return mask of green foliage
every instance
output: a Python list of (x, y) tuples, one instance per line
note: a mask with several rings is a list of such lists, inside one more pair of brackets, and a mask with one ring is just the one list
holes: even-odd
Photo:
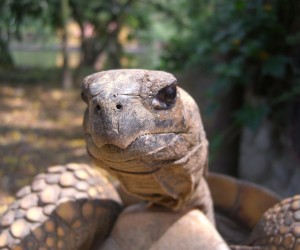
[[(155, 0), (151, 1), (152, 7), (148, 13), (146, 7), (148, 2), (133, 0), (121, 0), (107, 1), (89, 0), (85, 1), (77, 0), (68, 0), (68, 10), (70, 18), (78, 23), (82, 32), (82, 52), (83, 64), (92, 66), (99, 55), (104, 52), (108, 54), (107, 58), (111, 67), (119, 67), (121, 57), (123, 56), (123, 48), (118, 39), (120, 33), (123, 27), (129, 28), (129, 32), (128, 37), (135, 37), (138, 30), (147, 28), (149, 15), (155, 9), (154, 5), (159, 2)], [(59, 0), (0, 0), (0, 65), (12, 59), (8, 48), (8, 44), (11, 40), (11, 38), (22, 37), (22, 31), (36, 26), (36, 23), (42, 23), (45, 28), (51, 27), (52, 36), (64, 27), (65, 11), (61, 11), (61, 4), (66, 2)], [(85, 37), (84, 32), (86, 23), (92, 25), (94, 29), (92, 37)], [(36, 27), (35, 32), (40, 32), (41, 28)], [(163, 7), (162, 3), (157, 6)]]
[(44, 0), (0, 0), (0, 21), (1, 39), (5, 35), (1, 32), (5, 32), (15, 34), (18, 36), (20, 35), (20, 28), (24, 21), (25, 21), (29, 18), (33, 18), (42, 17), (45, 11), (48, 3)]
[(247, 104), (244, 106), (235, 113), (235, 117), (237, 122), (241, 125), (245, 125), (246, 124), (250, 129), (254, 130), (258, 129), (260, 125), (264, 119), (269, 113), (269, 107), (263, 104), (259, 105), (253, 105)]
[[(246, 99), (244, 106), (235, 112), (234, 116), (237, 124), (257, 128), (267, 115), (276, 116), (278, 108), (284, 108), (284, 104), (294, 98), (289, 94), (294, 88), (296, 83), (294, 80), (298, 69), (293, 58), (293, 51), (300, 41), (299, 25), (300, 21), (298, 13), (300, 9), (300, 2), (296, 0), (255, 0), (251, 1), (241, 0), (196, 0), (189, 5), (191, 13), (190, 20), (186, 28), (189, 32), (183, 36), (177, 36), (169, 43), (167, 51), (162, 59), (162, 67), (166, 67), (172, 70), (181, 70), (192, 66), (205, 67), (218, 76), (209, 93), (215, 101), (220, 96), (224, 95), (237, 85), (242, 85), (253, 96), (266, 98), (266, 102), (263, 107), (259, 106), (253, 107)], [(274, 104), (277, 99), (282, 99), (281, 107), (276, 106), (276, 111)], [(284, 100), (281, 96), (287, 96)]]
[(262, 75), (267, 76), (267, 75), (271, 76), (275, 78), (284, 78), (286, 74), (286, 66), (289, 62), (287, 56), (281, 55), (273, 55), (275, 56), (271, 56), (264, 61), (262, 65)]
[[(120, 42), (120, 33), (125, 28), (128, 33), (127, 38), (129, 40), (135, 39), (141, 41), (147, 41), (149, 45), (153, 41), (153, 37), (160, 41), (173, 32), (175, 26), (181, 26), (184, 21), (177, 17), (177, 13), (183, 6), (183, 0), (170, 4), (168, 0), (153, 0), (149, 1), (143, 0), (116, 0), (110, 1), (88, 0), (84, 1), (80, 0), (68, 0), (68, 19), (76, 22), (79, 26), (81, 30), (81, 66), (93, 66), (101, 54), (105, 54), (106, 61), (105, 66), (114, 68), (119, 67), (121, 59), (125, 57), (129, 58), (123, 50), (124, 42)], [(61, 5), (66, 2), (62, 0), (0, 0), (0, 66), (7, 62), (12, 62), (10, 53), (8, 46), (11, 40), (17, 37), (22, 38), (22, 34), (28, 33), (39, 34), (39, 38), (44, 37), (48, 37), (48, 41), (43, 41), (42, 44), (53, 45), (53, 37), (57, 37), (57, 34), (61, 34), (65, 23), (65, 11), (61, 11)], [(86, 35), (85, 29), (88, 25), (93, 28), (93, 34)], [(162, 27), (168, 27), (168, 32), (158, 29)], [(168, 23), (168, 26), (159, 24)]]
[(43, 17), (42, 15), (46, 6), (46, 1), (34, 0), (1, 0), (0, 3), (0, 66), (3, 67), (12, 66), (13, 62), (12, 57), (9, 51), (8, 45), (12, 37), (20, 38), (21, 28), (22, 24), (26, 22), (29, 18)]
[(131, 37), (135, 36), (134, 32), (140, 28), (145, 27), (146, 23), (145, 19), (147, 15), (141, 15), (138, 7), (138, 1), (134, 0), (99, 1), (91, 0), (88, 1), (89, 3), (78, 0), (70, 0), (70, 5), (73, 19), (79, 24), (83, 33), (84, 25), (88, 23), (92, 24), (95, 29), (94, 32), (94, 36), (89, 38), (83, 36), (82, 46), (84, 62), (82, 63), (89, 65), (93, 65), (100, 54), (104, 52), (108, 52), (108, 61), (107, 63), (108, 67), (120, 67), (120, 60), (123, 55), (123, 48), (121, 43), (119, 42), (118, 37), (123, 27), (130, 27), (128, 36)]

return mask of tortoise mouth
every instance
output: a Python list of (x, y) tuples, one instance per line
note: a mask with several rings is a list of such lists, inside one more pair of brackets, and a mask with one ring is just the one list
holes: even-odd
[(137, 147), (144, 146), (142, 145), (138, 145), (141, 141), (142, 143), (146, 141), (145, 138), (150, 137), (154, 138), (155, 137), (163, 137), (161, 136), (167, 137), (171, 137), (173, 138), (177, 136), (177, 135), (186, 134), (188, 133), (185, 131), (171, 131), (169, 132), (154, 132), (140, 133), (133, 139), (126, 144), (122, 146), (121, 146), (116, 143), (106, 142), (102, 144), (99, 145), (97, 142), (97, 135), (93, 133), (86, 133), (85, 136), (89, 136), (92, 138), (93, 142), (99, 149), (102, 148), (109, 148), (116, 152), (122, 152), (130, 150)]
[[(94, 137), (91, 133), (86, 133), (85, 136), (87, 144), (87, 148), (89, 152), (93, 157), (97, 159), (102, 160), (113, 163), (121, 163), (129, 161), (140, 158), (151, 160), (158, 159), (157, 157), (152, 157), (153, 155), (162, 152), (175, 145), (179, 146), (182, 142), (182, 136), (187, 135), (187, 133), (181, 132), (168, 132), (164, 133), (147, 133), (140, 135), (136, 138), (125, 148), (119, 147), (113, 144), (109, 143), (103, 144), (105, 145), (98, 146)], [(159, 160), (165, 157), (161, 155)], [(152, 165), (149, 161), (147, 165)], [(178, 154), (174, 152), (175, 156)]]
[(158, 167), (149, 171), (139, 171), (141, 172), (133, 171), (129, 171), (118, 169), (112, 167), (108, 167), (110, 171), (119, 173), (123, 174), (136, 175), (148, 175), (153, 174), (159, 171), (160, 169), (160, 167)]
[(104, 147), (98, 148), (95, 144), (91, 147), (86, 147), (87, 152), (90, 157), (95, 161), (96, 165), (104, 168), (110, 172), (115, 173), (129, 175), (149, 175), (153, 174), (157, 172), (161, 169), (162, 165), (155, 161), (147, 163), (139, 158), (139, 154), (134, 152), (129, 152), (123, 149), (107, 143)]
[(159, 133), (153, 134), (142, 135), (135, 139), (133, 143), (125, 149), (123, 149), (112, 144), (106, 144), (101, 147), (97, 146), (91, 134), (86, 134), (87, 148), (88, 153), (92, 158), (96, 165), (117, 174), (132, 175), (144, 175), (153, 174), (159, 171), (164, 166), (171, 164), (177, 160), (182, 158), (191, 148), (189, 142), (184, 137), (186, 136), (182, 133), (180, 134), (174, 133)]

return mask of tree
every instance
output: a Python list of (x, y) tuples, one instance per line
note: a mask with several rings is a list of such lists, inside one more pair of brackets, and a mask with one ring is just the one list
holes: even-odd
[(0, 67), (9, 67), (13, 66), (13, 60), (9, 50), (9, 44), (13, 36), (20, 37), (20, 28), (23, 21), (28, 18), (39, 16), (42, 11), (44, 7), (45, 2), (37, 0), (25, 1), (19, 0), (21, 1), (13, 0), (0, 0)]
[[(131, 32), (145, 24), (143, 21), (144, 17), (139, 14), (138, 1), (134, 0), (95, 1), (92, 1), (88, 4), (79, 0), (70, 0), (70, 4), (72, 11), (72, 15), (75, 21), (78, 23), (81, 30), (81, 39), (82, 43), (81, 47), (82, 55), (82, 65), (94, 66), (95, 62), (102, 53), (106, 52), (108, 60), (108, 67), (115, 68), (119, 68), (121, 64), (120, 62), (123, 52), (123, 48), (119, 40), (119, 35), (123, 27), (129, 27)], [(88, 38), (85, 34), (85, 24), (90, 24), (94, 28), (93, 35)]]
[[(81, 32), (81, 65), (93, 67), (100, 56), (106, 55), (105, 67), (110, 68), (119, 68), (121, 65), (121, 60), (124, 55), (124, 44), (120, 42), (120, 34), (125, 27), (129, 31), (128, 40), (133, 37), (137, 37), (137, 33), (141, 30), (145, 30), (150, 27), (151, 17), (156, 13), (163, 13), (166, 17), (176, 21), (174, 24), (179, 23), (175, 10), (172, 6), (177, 6), (175, 3), (171, 5), (166, 1), (150, 0), (152, 1), (122, 0), (105, 1), (91, 0), (84, 1), (78, 0), (70, 0), (64, 5), (65, 1), (53, 0), (46, 0), (42, 1), (34, 0), (2, 0), (4, 4), (0, 7), (3, 13), (7, 14), (0, 17), (6, 25), (7, 32), (5, 33), (21, 37), (20, 35), (24, 26), (24, 20), (41, 21), (46, 25), (52, 27), (53, 33), (59, 30), (63, 34), (68, 34), (65, 31), (65, 18), (74, 21), (79, 25)], [(86, 28), (91, 26), (92, 34), (87, 35)], [(63, 5), (68, 11), (59, 11)], [(8, 48), (5, 55), (10, 56)], [(66, 16), (66, 12), (70, 13)], [(10, 24), (6, 24), (9, 20)], [(4, 44), (8, 44), (7, 40)], [(11, 29), (15, 30), (12, 33)]]
[(68, 89), (72, 88), (73, 87), (73, 83), (72, 79), (71, 72), (69, 65), (68, 41), (68, 31), (67, 27), (69, 19), (69, 1), (67, 0), (61, 0), (61, 7), (62, 27), (62, 44), (63, 64), (63, 71), (62, 82), (63, 88)]
[[(141, 30), (148, 30), (151, 25), (151, 17), (153, 14), (158, 12), (164, 14), (167, 18), (171, 18), (177, 24), (180, 22), (174, 10), (168, 1), (154, 0), (149, 1), (125, 0), (101, 1), (90, 0), (88, 4), (80, 0), (70, 0), (70, 5), (73, 19), (78, 23), (81, 30), (81, 48), (82, 56), (81, 65), (93, 66), (101, 54), (106, 53), (107, 55), (106, 67), (111, 68), (119, 68), (121, 65), (120, 59), (124, 56), (124, 44), (120, 43), (120, 32), (125, 28), (129, 29), (128, 40), (131, 37), (137, 37), (137, 33)], [(86, 24), (90, 24), (94, 28), (92, 36), (87, 37), (85, 34), (85, 30)]]

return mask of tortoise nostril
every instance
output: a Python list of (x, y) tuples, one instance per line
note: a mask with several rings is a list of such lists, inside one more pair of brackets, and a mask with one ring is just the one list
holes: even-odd
[(96, 110), (98, 111), (102, 110), (101, 109), (100, 105), (96, 105)]
[(120, 110), (124, 107), (120, 104), (117, 104), (116, 107), (119, 111)]

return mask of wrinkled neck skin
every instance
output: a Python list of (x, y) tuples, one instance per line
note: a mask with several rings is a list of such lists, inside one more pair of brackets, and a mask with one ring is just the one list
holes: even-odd
[(142, 199), (176, 210), (185, 209), (197, 206), (204, 210), (211, 210), (211, 201), (204, 177), (207, 165), (207, 144), (198, 108), (193, 99), (181, 88), (177, 87), (177, 98), (175, 104), (169, 109), (162, 110), (153, 108), (153, 100), (160, 89), (177, 81), (171, 74), (158, 71), (134, 70), (115, 70), (97, 73), (86, 78), (82, 86), (84, 99), (88, 105), (84, 118), (84, 129), (88, 152), (97, 166), (106, 170), (119, 180), (126, 191)]

